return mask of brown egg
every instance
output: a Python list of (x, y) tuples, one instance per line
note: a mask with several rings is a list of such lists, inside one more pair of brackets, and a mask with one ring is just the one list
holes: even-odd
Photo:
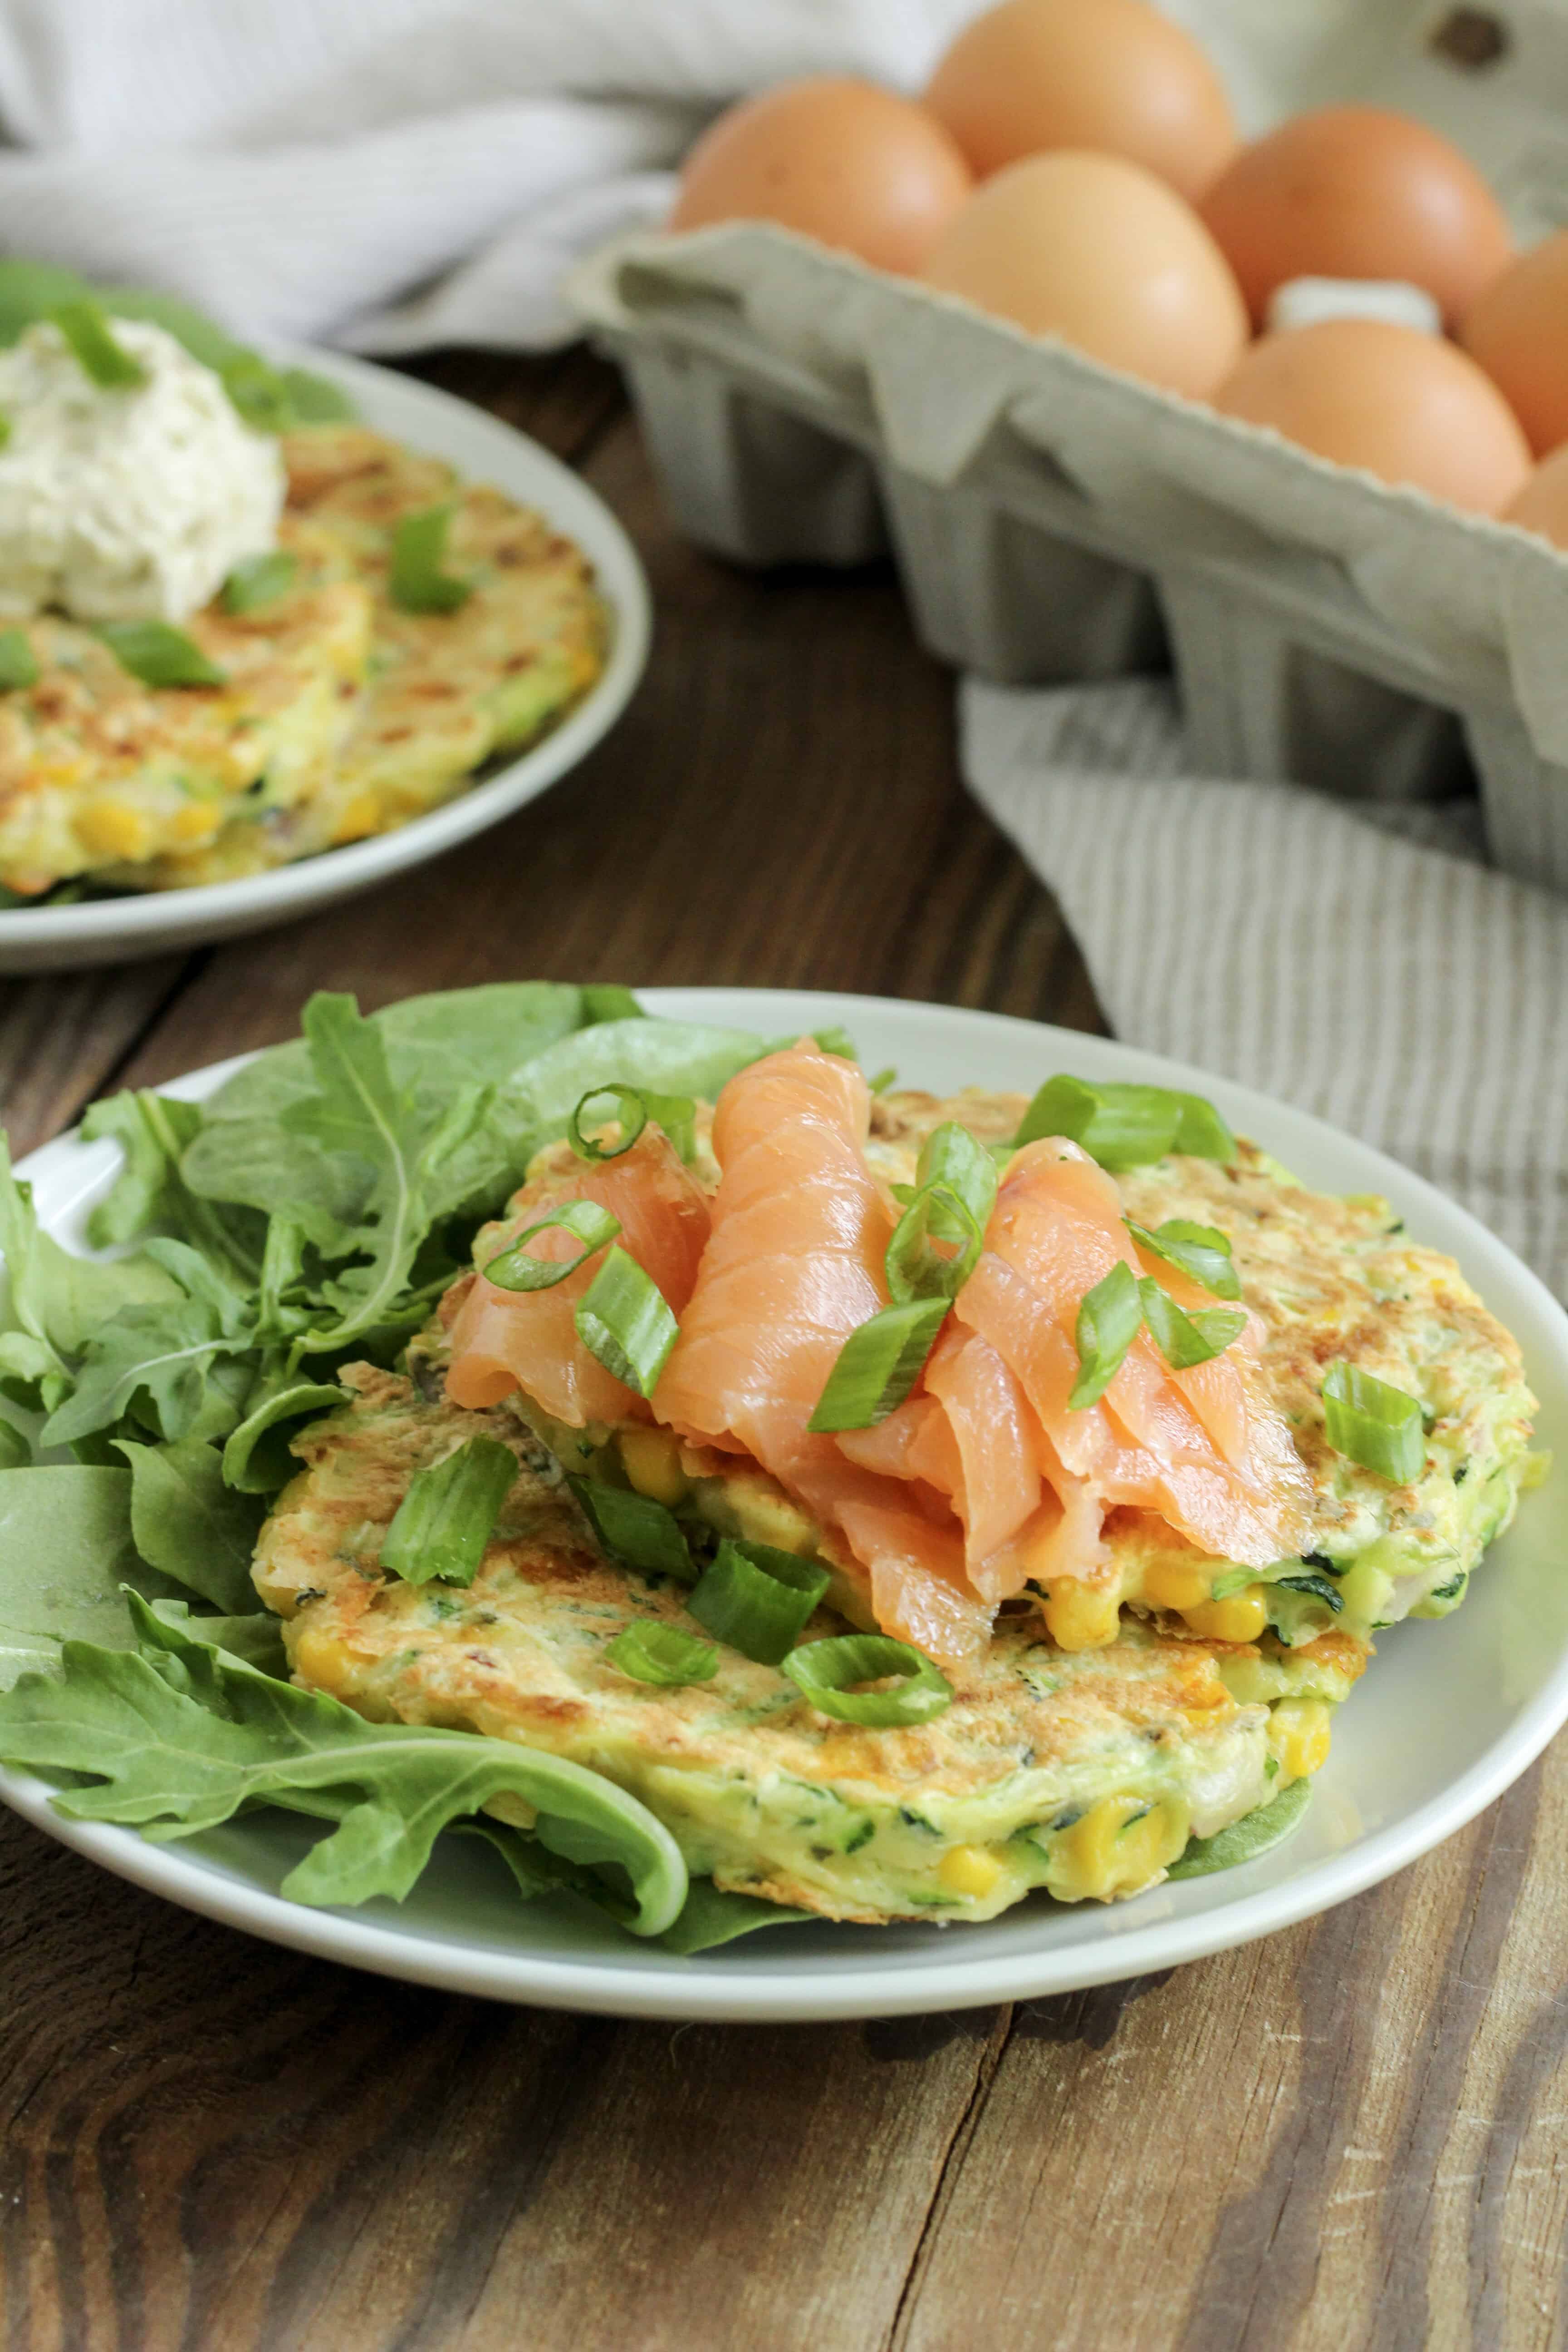
[(1191, 208), (1142, 166), (1111, 155), (1064, 151), (1015, 163), (985, 183), (953, 217), (921, 273), (926, 281), (1038, 334), (1055, 336), (1112, 366), (1191, 397), (1206, 397), (1232, 369), (1247, 338), (1245, 309), (1227, 264)]
[(1300, 115), (1242, 152), (1210, 189), (1199, 209), (1233, 266), (1258, 325), (1275, 288), (1294, 278), (1406, 279), (1432, 293), (1450, 324), (1463, 315), (1483, 287), (1507, 266), (1512, 245), (1501, 207), (1473, 165), (1447, 140), (1412, 118), (1366, 106), (1342, 106)]
[(1547, 539), (1559, 547), (1568, 551), (1568, 446), (1561, 447), (1532, 471), (1521, 491), (1504, 512), (1503, 520)]
[(1525, 253), (1486, 288), (1464, 316), (1459, 339), (1510, 401), (1538, 456), (1546, 454), (1568, 439), (1568, 230), (1560, 230)]
[(669, 227), (677, 231), (736, 218), (774, 221), (890, 271), (915, 272), (973, 185), (970, 171), (949, 132), (921, 107), (868, 82), (822, 78), (782, 86), (729, 109), (698, 141), (686, 162)]
[(924, 101), (949, 128), (977, 174), (987, 175), (1032, 152), (1066, 148), (1104, 150), (1141, 163), (1190, 198), (1196, 198), (1227, 163), (1238, 144), (1235, 121), (1223, 83), (1205, 52), (1190, 36), (1144, 0), (1005, 0), (967, 26), (940, 61)]
[(1498, 514), (1516, 498), (1530, 470), (1530, 454), (1522, 432), (1502, 397), (1475, 362), (1451, 344), (1410, 328), (1378, 320), (1341, 318), (1268, 337), (1254, 344), (1215, 396), (1215, 406), (1226, 415), (1272, 428), (1324, 458), (1368, 470), (1390, 484), (1413, 485), (1454, 506), (1485, 514)]

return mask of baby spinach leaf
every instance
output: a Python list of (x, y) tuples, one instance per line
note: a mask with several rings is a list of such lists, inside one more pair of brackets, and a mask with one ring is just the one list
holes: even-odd
[(648, 1811), (611, 1782), (570, 1762), (474, 1733), (370, 1723), (333, 1698), (276, 1680), (208, 1646), (132, 1597), (129, 1604), (143, 1648), (128, 1654), (74, 1640), (63, 1647), (61, 1682), (29, 1675), (0, 1702), (0, 1758), (19, 1769), (87, 1776), (95, 1785), (71, 1785), (53, 1801), (68, 1818), (124, 1822), (160, 1841), (189, 1836), (256, 1804), (276, 1804), (339, 1824), (282, 1882), (285, 1896), (310, 1904), (350, 1905), (381, 1895), (400, 1901), (416, 1883), (441, 1828), (503, 1796), (537, 1810), (534, 1833), (548, 1849), (575, 1862), (616, 1862), (631, 1880), (638, 1934), (659, 1935), (677, 1917), (687, 1891), (686, 1869), (673, 1838)]
[(572, 1112), (586, 1092), (618, 1083), (672, 1095), (712, 1098), (728, 1078), (767, 1049), (753, 1033), (640, 1016), (601, 1022), (559, 1042), (521, 1067), (498, 1092), (498, 1110), (533, 1136), (535, 1146), (565, 1134)]
[(131, 1523), (135, 1547), (142, 1560), (228, 1614), (243, 1613), (261, 1607), (250, 1578), (250, 1565), (261, 1514), (252, 1500), (226, 1485), (220, 1457), (212, 1445), (195, 1440), (153, 1446), (123, 1440), (116, 1445), (132, 1469)]
[(1206, 1840), (1191, 1839), (1182, 1855), (1170, 1866), (1167, 1876), (1174, 1881), (1237, 1866), (1257, 1858), (1289, 1835), (1299, 1825), (1310, 1801), (1311, 1782), (1305, 1778), (1294, 1781), (1269, 1803), (1238, 1820)]

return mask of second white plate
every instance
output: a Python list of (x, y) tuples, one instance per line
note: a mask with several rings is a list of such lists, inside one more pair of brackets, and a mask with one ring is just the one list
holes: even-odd
[(415, 448), (446, 458), (470, 479), (488, 482), (543, 514), (589, 557), (611, 616), (612, 640), (605, 668), (591, 691), (558, 727), (494, 775), (397, 831), (343, 846), (259, 877), (173, 892), (117, 897), (65, 906), (0, 911), (0, 973), (87, 967), (184, 948), (280, 923), (356, 895), (493, 825), (541, 793), (583, 760), (620, 716), (646, 666), (651, 634), (651, 604), (643, 568), (628, 537), (608, 508), (579, 478), (529, 437), (459, 399), (390, 370), (331, 352), (310, 350), (285, 355), (342, 385), (368, 425)]

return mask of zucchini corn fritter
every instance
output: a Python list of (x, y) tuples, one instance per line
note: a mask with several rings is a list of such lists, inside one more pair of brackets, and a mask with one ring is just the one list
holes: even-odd
[[(306, 1467), (279, 1497), (256, 1555), (257, 1589), (280, 1616), (294, 1675), (376, 1718), (439, 1725), (517, 1739), (605, 1773), (668, 1824), (693, 1870), (723, 1886), (847, 1920), (989, 1918), (1037, 1886), (1066, 1900), (1131, 1895), (1158, 1879), (1193, 1836), (1211, 1836), (1318, 1767), (1327, 1751), (1329, 1717), (1364, 1664), (1363, 1645), (1337, 1633), (1299, 1649), (1172, 1639), (1131, 1620), (1113, 1644), (1074, 1656), (1043, 1639), (1034, 1616), (1008, 1622), (942, 1715), (919, 1728), (868, 1731), (821, 1717), (782, 1673), (724, 1648), (712, 1681), (658, 1690), (618, 1674), (605, 1654), (627, 1625), (653, 1621), (691, 1626), (680, 1586), (627, 1570), (602, 1556), (551, 1452), (505, 1406), (480, 1414), (424, 1401), (407, 1379), (361, 1365), (344, 1371), (355, 1401), (295, 1440)], [(502, 1439), (518, 1459), (517, 1476), (472, 1587), (411, 1586), (380, 1570), (379, 1545), (414, 1475), (478, 1433)], [(843, 1630), (824, 1610), (803, 1638)]]
[[(1119, 1510), (1105, 1524), (1111, 1575), (1092, 1588), (1068, 1579), (1005, 1605), (987, 1652), (955, 1681), (952, 1706), (920, 1727), (869, 1730), (823, 1717), (783, 1674), (721, 1645), (713, 1681), (655, 1689), (616, 1672), (605, 1652), (627, 1625), (652, 1618), (692, 1631), (682, 1588), (606, 1559), (563, 1481), (563, 1465), (679, 1509), (686, 1525), (815, 1558), (830, 1574), (826, 1602), (803, 1640), (871, 1622), (856, 1565), (756, 1462), (679, 1440), (648, 1421), (571, 1431), (515, 1392), (489, 1411), (464, 1412), (444, 1399), (447, 1334), (438, 1319), (408, 1349), (409, 1378), (351, 1367), (354, 1402), (295, 1441), (306, 1468), (281, 1496), (257, 1553), (258, 1590), (281, 1615), (294, 1675), (376, 1717), (460, 1726), (546, 1748), (605, 1773), (647, 1802), (717, 1885), (844, 1919), (990, 1917), (1037, 1886), (1064, 1900), (1127, 1896), (1157, 1882), (1187, 1844), (1255, 1811), (1325, 1760), (1332, 1712), (1364, 1668), (1374, 1631), (1405, 1614), (1441, 1615), (1456, 1606), (1488, 1542), (1509, 1522), (1526, 1475), (1532, 1410), (1517, 1347), (1445, 1256), (1410, 1243), (1384, 1201), (1315, 1196), (1245, 1140), (1229, 1164), (1174, 1156), (1116, 1178), (1129, 1216), (1152, 1228), (1175, 1216), (1223, 1229), (1260, 1338), (1264, 1386), (1287, 1420), (1311, 1485), (1303, 1551), (1262, 1571), (1206, 1557), (1150, 1513)], [(503, 1438), (520, 1465), (511, 1494), (471, 1591), (409, 1586), (379, 1567), (380, 1541), (415, 1474), (479, 1431)], [(1419, 1398), (1426, 1427), (1424, 1469), (1409, 1486), (1393, 1486), (1329, 1447), (1321, 1417), (1322, 1367), (1345, 1358)], [(1016, 1132), (1025, 1098), (969, 1092), (951, 1099), (892, 1093), (877, 1101), (867, 1157), (889, 1181), (910, 1181), (922, 1139), (950, 1118), (990, 1142)], [(717, 1180), (707, 1112), (699, 1117), (694, 1172), (710, 1188)], [(534, 1176), (569, 1152), (557, 1144), (535, 1159)], [(500, 1224), (479, 1237), (479, 1263), (498, 1245)]]
[[(37, 681), (0, 696), (0, 885), (27, 898), (80, 876), (121, 889), (163, 889), (237, 878), (397, 826), (456, 794), (482, 763), (543, 733), (592, 686), (603, 667), (606, 620), (585, 556), (532, 513), (489, 487), (461, 483), (451, 467), (353, 425), (303, 426), (283, 440), (290, 491), (279, 543), (297, 560), (294, 581), (282, 596), (242, 616), (228, 614), (220, 599), (185, 625), (185, 633), (226, 677), (224, 686), (149, 688), (130, 674), (91, 631), (47, 615), (26, 627)], [(471, 591), (451, 612), (409, 613), (392, 601), (387, 575), (398, 520), (446, 503), (451, 507), (444, 568)]]

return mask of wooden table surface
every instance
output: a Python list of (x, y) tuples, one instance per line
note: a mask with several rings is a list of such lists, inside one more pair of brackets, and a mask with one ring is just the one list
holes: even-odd
[[(1318, 1921), (1174, 1974), (1006, 2010), (816, 2028), (667, 2026), (510, 2009), (395, 1984), (268, 1948), (161, 1904), (0, 1814), (0, 2249), (7, 2352), (310, 2347), (325, 2352), (857, 2352), (1080, 2347), (1086, 2352), (1542, 2347), (1562, 2343), (1568, 2103), (1568, 1745), (1562, 1744), (1497, 1807), (1422, 1864)], [(148, 1083), (290, 1033), (312, 988), (353, 988), (367, 1009), (412, 991), (514, 977), (821, 986), (928, 998), (1098, 1026), (1091, 988), (1047, 895), (958, 785), (949, 677), (914, 647), (889, 577), (737, 573), (683, 547), (665, 521), (615, 377), (583, 354), (536, 363), (468, 354), (426, 371), (533, 433), (582, 470), (630, 525), (648, 564), (659, 614), (652, 667), (629, 715), (582, 770), (506, 826), (351, 907), (234, 945), (107, 971), (0, 984), (0, 1104), (18, 1150), (43, 1141), (107, 1087)]]

